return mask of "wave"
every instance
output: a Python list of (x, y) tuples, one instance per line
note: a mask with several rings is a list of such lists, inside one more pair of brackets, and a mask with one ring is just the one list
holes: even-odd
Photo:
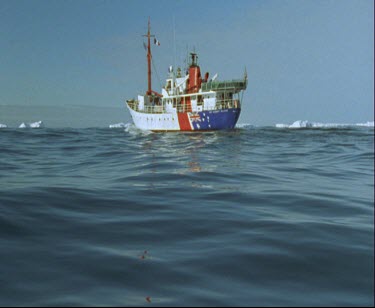
[(0, 128), (7, 128), (7, 125), (3, 124), (0, 123)]
[[(109, 128), (125, 128), (125, 131), (130, 132), (128, 131), (134, 130), (138, 130), (133, 123), (125, 123), (127, 124), (120, 122), (122, 123), (111, 124), (110, 123)], [(238, 128), (253, 128), (254, 126), (254, 125), (247, 123), (237, 123), (235, 127)]]
[(314, 122), (310, 122), (306, 120), (302, 121), (303, 120), (298, 120), (291, 124), (292, 125), (286, 124), (276, 124), (275, 127), (280, 128), (332, 128), (353, 127), (357, 126), (364, 127), (374, 127), (374, 121), (369, 121), (365, 123), (348, 124), (336, 123), (326, 123)]
[(152, 131), (149, 131), (141, 130), (138, 128), (132, 123), (127, 123), (119, 122), (121, 123), (111, 124), (110, 123), (109, 128), (114, 129), (124, 129), (124, 131), (132, 135), (136, 134), (147, 135), (152, 133)]
[(142, 130), (138, 128), (132, 123), (127, 123), (125, 126), (125, 132), (129, 133), (131, 135), (146, 135), (153, 134), (153, 132), (148, 130)]

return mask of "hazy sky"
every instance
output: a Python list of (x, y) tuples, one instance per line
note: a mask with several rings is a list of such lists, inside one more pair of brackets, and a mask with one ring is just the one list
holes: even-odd
[[(374, 4), (373, 0), (299, 1), (276, 0), (250, 1), (192, 1), (112, 1), (14, 0), (8, 1), (0, 0), (0, 105), (45, 106), (62, 106), (79, 105), (123, 108), (125, 99), (135, 97), (147, 89), (147, 67), (142, 34), (147, 32), (147, 18), (151, 17), (152, 30), (161, 44), (158, 48), (153, 46), (153, 58), (158, 74), (153, 74), (153, 90), (160, 91), (159, 78), (162, 84), (167, 76), (168, 66), (173, 64), (175, 58), (183, 66), (186, 50), (195, 47), (203, 73), (209, 71), (211, 76), (218, 72), (218, 79), (241, 78), (246, 66), (249, 81), (244, 101), (240, 122), (261, 125), (272, 125), (276, 123), (290, 123), (296, 120), (306, 120), (318, 122), (352, 123), (374, 121)], [(176, 44), (174, 49), (173, 18), (175, 25)], [(123, 116), (129, 119), (126, 109)]]

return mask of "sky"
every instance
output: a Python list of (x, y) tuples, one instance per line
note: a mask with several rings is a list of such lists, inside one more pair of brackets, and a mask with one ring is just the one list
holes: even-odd
[[(332, 123), (361, 123), (374, 120), (374, 2), (369, 0), (270, 0), (196, 1), (160, 0), (156, 1), (42, 0), (0, 0), (0, 123), (6, 124), (9, 109), (15, 118), (13, 107), (22, 110), (19, 121), (35, 120), (54, 121), (59, 118), (59, 125), (65, 124), (58, 113), (66, 115), (69, 110), (79, 119), (79, 115), (108, 107), (105, 122), (129, 121), (130, 117), (124, 105), (125, 100), (144, 93), (147, 88), (147, 65), (142, 36), (147, 32), (147, 21), (150, 16), (152, 31), (162, 45), (152, 47), (154, 66), (153, 72), (153, 90), (160, 92), (170, 65), (182, 65), (187, 52), (195, 49), (202, 72), (209, 72), (211, 76), (218, 73), (218, 80), (243, 78), (245, 66), (248, 74), (248, 87), (245, 93), (239, 122), (257, 125), (273, 125), (277, 123), (292, 123), (297, 120)], [(35, 110), (41, 110), (47, 107), (42, 119), (35, 118)], [(78, 105), (80, 113), (75, 112)]]

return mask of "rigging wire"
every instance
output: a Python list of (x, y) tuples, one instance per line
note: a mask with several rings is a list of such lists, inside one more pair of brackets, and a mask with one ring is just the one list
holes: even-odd
[(156, 73), (155, 74), (158, 80), (159, 84), (159, 89), (163, 88), (162, 87), (162, 86), (159, 75), (157, 71), (156, 67), (152, 58), (151, 56), (151, 60), (154, 70), (152, 71)]

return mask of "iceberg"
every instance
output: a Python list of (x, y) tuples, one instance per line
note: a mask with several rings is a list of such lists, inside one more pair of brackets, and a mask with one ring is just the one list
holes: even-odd
[(294, 122), (294, 123), (290, 125), (286, 124), (276, 124), (275, 127), (278, 128), (338, 128), (353, 127), (357, 126), (368, 127), (374, 127), (374, 121), (369, 121), (365, 123), (350, 124), (340, 123), (329, 123), (311, 122), (298, 120)]
[(278, 128), (308, 128), (313, 127), (313, 124), (307, 121), (308, 120), (302, 121), (303, 120), (300, 120), (296, 121), (290, 125), (286, 124), (276, 124), (275, 127)]
[(128, 124), (122, 123), (123, 122), (115, 124), (111, 124), (110, 123), (109, 128), (123, 128), (127, 127)]
[(374, 127), (374, 121), (369, 121), (365, 123), (358, 123), (355, 125), (359, 126), (370, 127)]
[(275, 127), (278, 128), (289, 128), (289, 125), (287, 124), (276, 124)]
[(288, 127), (291, 128), (304, 128), (313, 127), (313, 125), (307, 121), (306, 120), (304, 121), (303, 121), (300, 120), (296, 121)]
[(44, 127), (43, 122), (41, 121), (36, 121), (38, 122), (30, 123), (29, 126), (31, 128), (40, 128)]
[(24, 122), (20, 124), (19, 128), (40, 128), (44, 127), (44, 126), (42, 121), (36, 121), (38, 122), (28, 123), (24, 123)]
[(254, 125), (246, 123), (237, 123), (235, 126), (235, 128), (253, 128), (254, 126)]

